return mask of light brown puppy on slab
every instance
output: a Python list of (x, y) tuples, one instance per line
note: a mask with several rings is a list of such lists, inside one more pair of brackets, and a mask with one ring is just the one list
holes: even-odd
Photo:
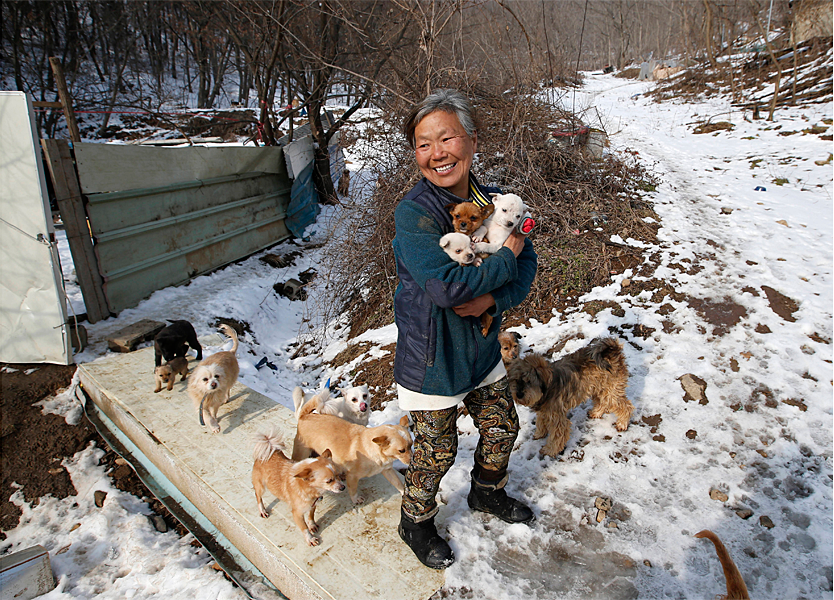
[(344, 473), (348, 490), (352, 501), (357, 504), (364, 502), (364, 497), (358, 493), (358, 480), (381, 473), (401, 494), (405, 488), (392, 467), (397, 458), (408, 466), (411, 459), (411, 436), (407, 426), (408, 418), (404, 415), (398, 425), (383, 425), (375, 427), (365, 427), (331, 415), (313, 413), (315, 409), (321, 410), (320, 399), (316, 397), (304, 405), (300, 411), (293, 453), (293, 460), (302, 460), (309, 457), (314, 452), (321, 454), (328, 449), (332, 452), (332, 460)]
[(258, 432), (254, 437), (252, 481), (260, 516), (266, 519), (269, 515), (263, 501), (263, 493), (266, 488), (275, 496), (290, 505), (294, 521), (303, 534), (308, 545), (315, 546), (319, 544), (318, 527), (314, 517), (316, 505), (324, 491), (339, 493), (346, 488), (340, 480), (337, 467), (332, 463), (330, 450), (326, 450), (317, 458), (312, 458), (294, 463), (283, 454), (283, 438), (274, 429), (267, 433)]

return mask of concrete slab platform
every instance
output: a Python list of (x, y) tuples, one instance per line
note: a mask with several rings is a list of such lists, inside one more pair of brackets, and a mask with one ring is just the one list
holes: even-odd
[[(182, 494), (278, 589), (290, 599), (348, 599), (425, 600), (443, 585), (444, 574), (422, 566), (399, 538), (396, 529), (399, 520), (400, 494), (382, 475), (362, 480), (360, 486), (367, 502), (355, 508), (347, 494), (326, 495), (316, 510), (322, 544), (310, 548), (293, 522), (289, 506), (268, 494), (264, 497), (271, 517), (265, 520), (259, 516), (251, 482), (252, 452), (251, 435), (275, 425), (291, 447), (296, 422), (292, 411), (239, 383), (232, 388), (232, 400), (219, 410), (221, 434), (213, 434), (200, 424), (186, 391), (186, 382), (176, 382), (173, 390), (154, 393), (153, 348), (146, 348), (126, 354), (117, 354), (78, 367), (81, 386), (94, 403)], [(204, 346), (220, 345), (221, 336), (200, 339)], [(190, 368), (197, 364), (191, 357)]]

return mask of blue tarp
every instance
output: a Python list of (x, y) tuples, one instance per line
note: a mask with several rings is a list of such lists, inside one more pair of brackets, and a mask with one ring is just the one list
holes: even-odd
[(307, 226), (313, 223), (320, 211), (319, 203), (312, 176), (315, 162), (311, 161), (298, 175), (293, 182), (291, 190), (291, 197), (285, 220), (285, 225), (296, 238), (301, 238)]

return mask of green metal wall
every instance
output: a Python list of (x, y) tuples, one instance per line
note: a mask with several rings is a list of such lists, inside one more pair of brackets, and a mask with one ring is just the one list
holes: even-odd
[(284, 222), (292, 183), (287, 174), (282, 149), (277, 147), (263, 148), (156, 148), (95, 144), (75, 144), (75, 149), (79, 178), (87, 203), (86, 208), (109, 309), (114, 313), (134, 306), (158, 289), (187, 282), (192, 278), (244, 257), (290, 236)]

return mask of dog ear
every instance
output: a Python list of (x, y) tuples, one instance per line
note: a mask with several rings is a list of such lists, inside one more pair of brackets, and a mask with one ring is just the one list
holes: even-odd
[(386, 436), (379, 436), (372, 439), (373, 442), (380, 446), (381, 449), (384, 450), (390, 445), (390, 439)]
[(553, 376), (553, 372), (551, 366), (543, 356), (539, 355), (530, 355), (528, 362), (533, 369), (540, 380), (541, 380), (543, 388), (549, 388), (552, 382)]
[(445, 210), (451, 214), (455, 209), (458, 205), (457, 203), (450, 203), (444, 206)]
[(312, 473), (312, 469), (309, 467), (305, 467), (305, 468), (298, 472), (294, 474), (294, 477), (299, 478), (304, 480), (308, 480), (310, 477)]
[(450, 245), (451, 241), (450, 237), (444, 236), (440, 239), (440, 246), (445, 249), (446, 248)]
[(408, 427), (408, 417), (409, 416), (405, 415), (400, 419), (399, 424), (400, 426), (404, 427)]
[(510, 333), (514, 338), (517, 341), (515, 342), (519, 342), (521, 339), (521, 335), (517, 332), (510, 332)]
[(332, 453), (330, 449), (328, 448), (320, 455), (322, 458), (329, 459), (332, 457)]
[(494, 204), (487, 204), (481, 208), (481, 214), (482, 218), (486, 219), (488, 217), (494, 212), (495, 208)]

